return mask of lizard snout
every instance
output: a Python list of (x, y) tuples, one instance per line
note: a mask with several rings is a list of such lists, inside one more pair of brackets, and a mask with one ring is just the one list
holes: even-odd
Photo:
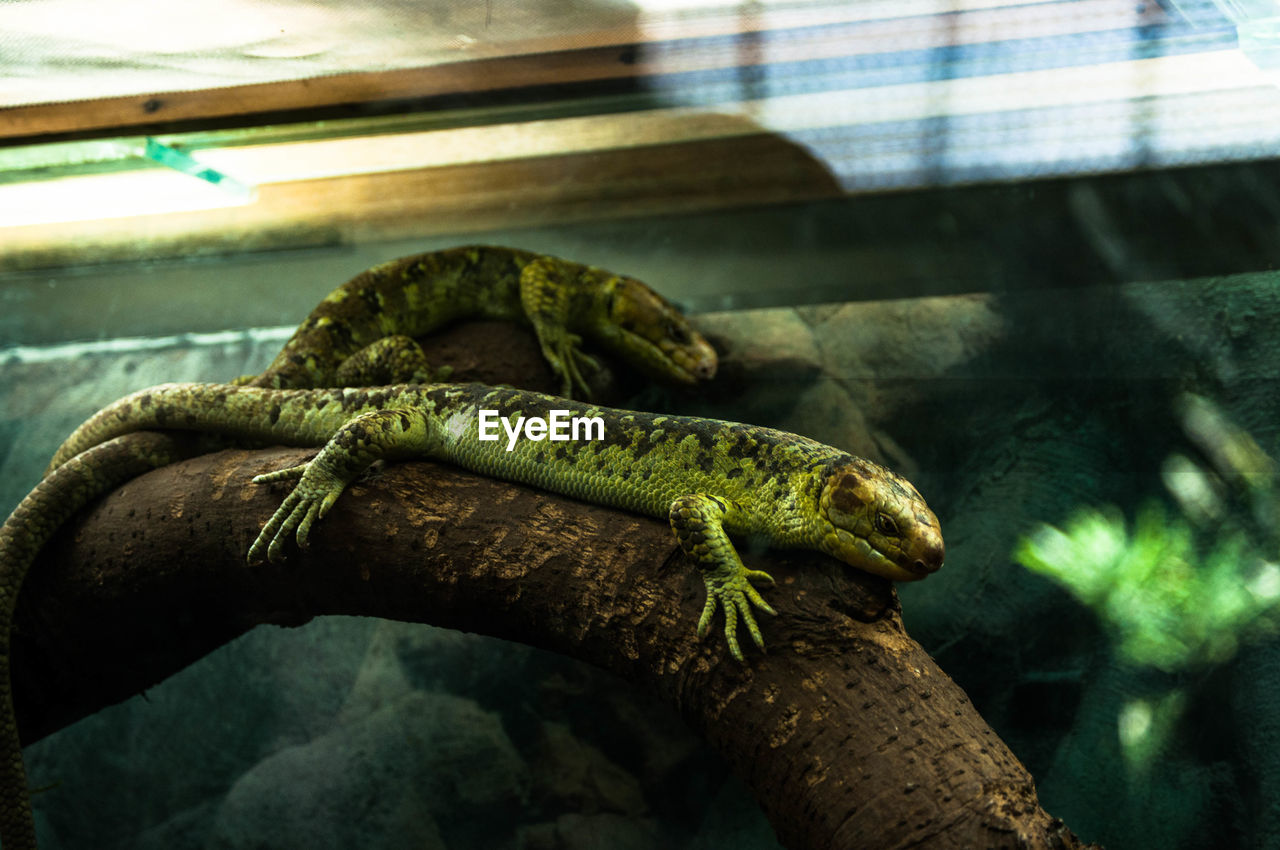
[(937, 571), (943, 566), (945, 555), (943, 543), (939, 540), (926, 543), (915, 553), (915, 557), (907, 564), (907, 568), (916, 573), (922, 577)]

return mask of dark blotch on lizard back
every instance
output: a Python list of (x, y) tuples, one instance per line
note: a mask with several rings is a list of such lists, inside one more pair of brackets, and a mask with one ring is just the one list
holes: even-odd
[(738, 423), (719, 426), (713, 433), (718, 439), (720, 450), (730, 460), (745, 460), (755, 463), (760, 463), (763, 455), (774, 450), (767, 437), (768, 430)]
[(366, 304), (368, 315), (375, 316), (381, 315), (384, 312), (381, 298), (377, 289), (375, 286), (366, 286), (361, 289), (358, 294), (359, 298)]
[(330, 343), (335, 350), (353, 353), (358, 347), (353, 329), (348, 322), (335, 322), (325, 327), (330, 339)]
[(704, 426), (699, 422), (693, 429), (693, 433), (699, 444), (705, 456), (709, 455), (715, 448), (717, 442), (716, 437), (719, 429), (712, 426)]
[(648, 433), (646, 429), (634, 426), (634, 421), (630, 424), (617, 423), (611, 427), (609, 423), (605, 424), (603, 439), (598, 441), (593, 441), (589, 445), (598, 446), (601, 451), (609, 447), (614, 446), (625, 452), (630, 452), (633, 457), (639, 457), (648, 453), (651, 449)]
[(391, 394), (386, 389), (380, 389), (358, 393), (347, 397), (345, 409), (351, 410), (365, 406), (380, 408), (384, 406)]
[(279, 420), (281, 413), (281, 406), (278, 404), (274, 404), (268, 412), (268, 417), (270, 424), (275, 425)]

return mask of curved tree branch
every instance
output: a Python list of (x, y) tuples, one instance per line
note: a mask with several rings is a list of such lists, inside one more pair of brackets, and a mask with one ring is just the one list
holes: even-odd
[(808, 553), (743, 552), (750, 564), (780, 579), (766, 594), (780, 615), (762, 622), (769, 654), (750, 653), (745, 667), (729, 658), (720, 633), (702, 643), (693, 634), (704, 596), (697, 568), (680, 553), (666, 523), (562, 498), (423, 461), (390, 466), (351, 486), (313, 533), (311, 547), (280, 564), (246, 565), (243, 553), (283, 496), (283, 487), (250, 484), (253, 475), (302, 461), (307, 450), (224, 451), (151, 472), (102, 500), (44, 553), (23, 590), (15, 652), (16, 697), (27, 741), (146, 688), (260, 622), (296, 624), (323, 613), (357, 614), (421, 622), (504, 637), (561, 652), (620, 674), (676, 706), (745, 779), (789, 848), (1080, 847), (1074, 835), (1040, 808), (1030, 775), (975, 711), (966, 696), (904, 631), (892, 585)]

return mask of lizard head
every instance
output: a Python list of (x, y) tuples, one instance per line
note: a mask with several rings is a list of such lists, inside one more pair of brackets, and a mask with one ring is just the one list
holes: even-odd
[(867, 461), (850, 458), (829, 471), (819, 498), (821, 549), (827, 553), (855, 567), (895, 581), (919, 581), (943, 566), (945, 549), (938, 520), (917, 490), (907, 481), (889, 470)]
[(597, 290), (596, 321), (592, 330), (593, 337), (612, 352), (624, 358), (655, 378), (677, 384), (690, 385), (713, 378), (718, 364), (716, 352), (703, 336), (696, 331), (679, 309), (640, 281), (625, 276), (610, 276)]

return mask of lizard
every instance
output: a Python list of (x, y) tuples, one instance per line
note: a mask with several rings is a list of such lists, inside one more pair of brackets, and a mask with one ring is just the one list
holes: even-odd
[[(532, 327), (565, 395), (590, 392), (584, 373), (599, 364), (579, 348), (585, 338), (655, 378), (686, 387), (713, 378), (718, 365), (715, 351), (674, 305), (639, 280), (555, 257), (511, 248), (475, 245), (403, 257), (369, 268), (335, 289), (304, 320), (263, 373), (236, 379), (237, 385), (278, 388), (350, 386), (439, 378), (447, 372), (432, 369), (415, 339), (453, 321), (471, 317), (515, 320)], [(0, 528), (0, 683), (0, 838), (5, 850), (25, 850), (36, 845), (8, 672), (12, 618), (23, 579), (39, 550), (72, 513), (131, 477), (201, 450), (162, 434), (130, 434), (81, 457), (65, 471), (47, 470), (45, 478)], [(203, 451), (216, 446), (206, 440)]]
[(574, 262), (517, 249), (488, 246), (468, 246), (394, 259), (362, 272), (333, 291), (308, 315), (263, 374), (239, 382), (277, 388), (426, 383), (437, 377), (414, 339), (461, 318), (509, 319), (532, 326), (544, 356), (562, 382), (562, 395), (591, 394), (583, 371), (598, 368), (598, 362), (579, 348), (584, 338), (617, 355), (648, 376), (677, 385), (691, 386), (714, 377), (718, 363), (715, 351), (673, 304), (638, 280)]
[(290, 535), (305, 547), (312, 525), (329, 511), (347, 485), (376, 461), (422, 457), (445, 461), (482, 475), (523, 484), (600, 505), (667, 519), (679, 545), (701, 568), (707, 596), (696, 633), (705, 638), (718, 609), (725, 611), (724, 637), (733, 658), (745, 662), (736, 633), (740, 619), (758, 648), (765, 647), (751, 608), (774, 613), (753, 583), (774, 583), (771, 575), (746, 568), (729, 538), (731, 534), (778, 547), (816, 550), (881, 577), (902, 581), (920, 580), (942, 567), (945, 551), (938, 519), (912, 484), (887, 468), (810, 439), (774, 429), (705, 418), (614, 409), (528, 391), (477, 384), (400, 385), (361, 389), (275, 390), (220, 384), (170, 384), (139, 391), (103, 409), (75, 431), (54, 454), (53, 470), (100, 443), (135, 431), (155, 428), (206, 431), (261, 441), (321, 447), (308, 463), (254, 477), (256, 483), (290, 481), (296, 484), (247, 551), (248, 562), (283, 559)]

